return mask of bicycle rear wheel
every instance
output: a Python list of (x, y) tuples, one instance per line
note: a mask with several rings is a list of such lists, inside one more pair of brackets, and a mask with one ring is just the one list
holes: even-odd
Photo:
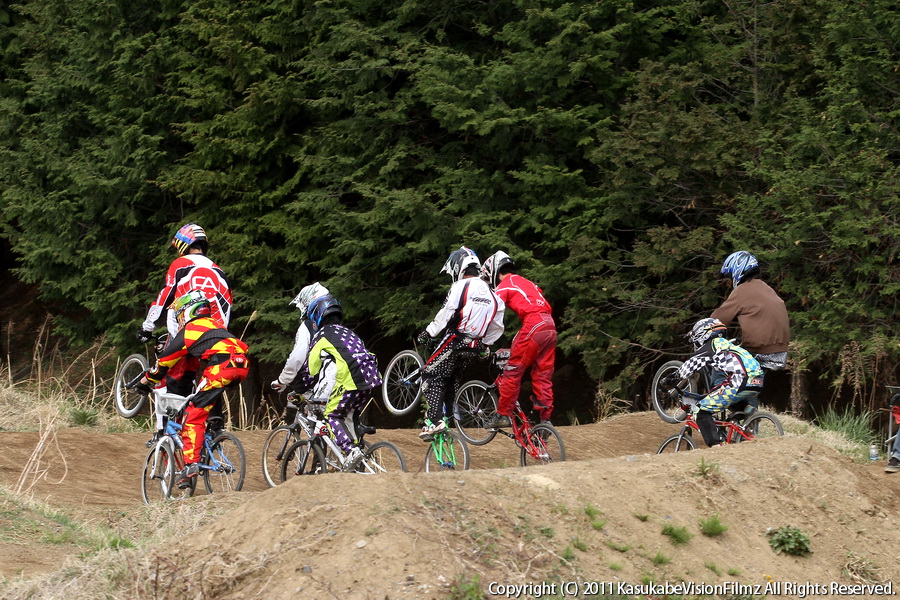
[(690, 435), (677, 434), (665, 440), (661, 445), (657, 451), (657, 454), (672, 452), (677, 452), (681, 451), (692, 450), (696, 448), (696, 444)]
[(359, 473), (374, 474), (389, 472), (405, 471), (407, 470), (405, 461), (399, 448), (392, 443), (387, 441), (379, 441), (368, 447), (364, 452), (364, 456), (357, 467), (355, 472)]
[(421, 356), (415, 350), (404, 350), (395, 355), (389, 362), (385, 370), (382, 387), (382, 397), (386, 409), (393, 414), (400, 416), (410, 413), (420, 402), (422, 394), (422, 381), (421, 374), (424, 362)]
[(425, 455), (424, 466), (425, 472), (449, 470), (468, 470), (470, 463), (470, 454), (466, 442), (460, 437), (449, 431), (446, 431), (435, 435)]
[(485, 424), (496, 416), (497, 409), (497, 398), (495, 389), (482, 381), (472, 380), (462, 385), (456, 395), (454, 406), (454, 418), (457, 429), (464, 440), (474, 445), (479, 446), (489, 443), (495, 436), (497, 431), (484, 428)]
[(209, 454), (205, 454), (202, 462), (210, 467), (209, 469), (203, 468), (202, 473), (207, 493), (241, 491), (246, 472), (246, 459), (243, 447), (239, 440), (232, 434), (228, 432), (222, 432), (210, 443)]
[(166, 444), (162, 444), (151, 448), (145, 460), (143, 472), (142, 487), (142, 496), (145, 503), (149, 504), (168, 499), (172, 493), (177, 469), (174, 456), (170, 447)]
[[(665, 363), (656, 371), (651, 384), (651, 398), (654, 409), (662, 420), (668, 423), (683, 423), (687, 415), (681, 408), (682, 404), (679, 395), (662, 386), (663, 379), (670, 374), (677, 372), (682, 365), (682, 361), (673, 360)], [(697, 383), (695, 379), (689, 379), (684, 390), (693, 393), (697, 393)]]
[(312, 475), (325, 473), (325, 459), (321, 449), (318, 445), (307, 439), (302, 439), (293, 443), (287, 450), (281, 465), (280, 476), (280, 482), (284, 482), (291, 478), (306, 475)]
[(148, 361), (142, 354), (132, 354), (124, 359), (115, 377), (114, 384), (114, 402), (117, 413), (124, 418), (133, 418), (141, 411), (147, 402), (147, 396), (136, 391), (126, 389), (126, 384), (145, 373), (148, 368)]
[(784, 435), (783, 427), (779, 420), (774, 415), (764, 412), (756, 412), (745, 421), (744, 426), (744, 432), (754, 439), (763, 439), (782, 436)]
[(262, 471), (264, 480), (269, 487), (273, 487), (281, 482), (281, 467), (288, 448), (296, 441), (301, 439), (289, 425), (283, 424), (272, 430), (265, 440), (262, 452)]
[(566, 457), (564, 444), (560, 434), (551, 424), (539, 424), (531, 427), (529, 439), (530, 443), (520, 449), (520, 462), (521, 466), (533, 465), (564, 461)]

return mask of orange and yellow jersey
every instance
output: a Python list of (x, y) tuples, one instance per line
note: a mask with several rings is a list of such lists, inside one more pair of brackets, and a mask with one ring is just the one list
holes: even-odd
[(247, 354), (248, 346), (222, 327), (221, 323), (210, 317), (199, 317), (188, 322), (166, 346), (161, 353), (154, 368), (147, 375), (148, 380), (158, 383), (164, 378), (168, 370), (186, 356), (191, 356), (214, 363), (220, 362), (231, 356)]

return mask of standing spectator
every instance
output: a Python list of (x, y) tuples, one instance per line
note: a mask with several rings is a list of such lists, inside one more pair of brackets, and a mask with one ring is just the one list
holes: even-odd
[(513, 339), (509, 360), (498, 382), (499, 396), (497, 416), (486, 425), (493, 428), (508, 427), (520, 392), (522, 377), (530, 367), (533, 393), (533, 406), (540, 414), (541, 421), (549, 421), (552, 415), (554, 403), (552, 381), (554, 370), (557, 333), (550, 306), (539, 287), (529, 280), (517, 274), (516, 264), (504, 251), (498, 251), (486, 260), (481, 271), (482, 278), (489, 283), (497, 295), (520, 319), (522, 327)]

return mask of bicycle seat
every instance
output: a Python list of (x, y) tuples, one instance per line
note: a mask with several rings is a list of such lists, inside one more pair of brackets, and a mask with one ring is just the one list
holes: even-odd
[[(212, 416), (207, 419), (206, 430), (212, 432), (218, 432), (224, 429), (224, 418), (220, 416)], [(212, 435), (215, 437), (215, 434)]]
[(375, 427), (363, 424), (359, 424), (356, 429), (359, 436), (370, 435), (375, 434), (377, 430)]

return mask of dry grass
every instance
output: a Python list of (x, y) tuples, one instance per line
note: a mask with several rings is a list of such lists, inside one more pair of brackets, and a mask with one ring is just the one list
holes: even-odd
[[(156, 600), (190, 598), (204, 599), (216, 597), (208, 594), (217, 589), (221, 591), (223, 582), (232, 580), (236, 572), (253, 570), (260, 558), (245, 560), (229, 555), (227, 563), (220, 554), (212, 553), (207, 564), (186, 565), (178, 559), (176, 551), (180, 539), (206, 524), (212, 522), (247, 498), (233, 495), (197, 498), (191, 502), (177, 503), (161, 503), (132, 510), (119, 521), (107, 524), (89, 523), (75, 524), (91, 546), (85, 550), (89, 557), (71, 560), (53, 573), (35, 577), (13, 579), (0, 586), (4, 600), (23, 600), (34, 597), (65, 598), (69, 600), (93, 600), (100, 597)], [(22, 496), (10, 497), (7, 493), (3, 504), (14, 502), (31, 511), (50, 513), (53, 509)], [(110, 543), (110, 539), (125, 539), (132, 548)]]
[(835, 450), (842, 454), (857, 458), (865, 453), (866, 447), (835, 431), (824, 430), (811, 423), (786, 414), (779, 414), (778, 418), (782, 423), (786, 434), (798, 437), (804, 437)]

